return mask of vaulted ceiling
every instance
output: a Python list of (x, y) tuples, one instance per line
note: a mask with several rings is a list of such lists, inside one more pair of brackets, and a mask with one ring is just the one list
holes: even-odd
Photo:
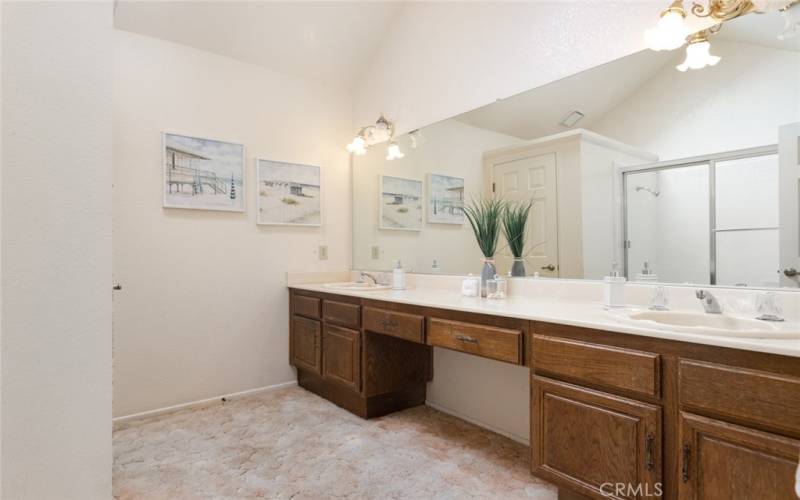
[(334, 2), (328, 1), (215, 1), (211, 2), (119, 0), (115, 6), (115, 28), (178, 43), (265, 67), (270, 69), (336, 86), (352, 88), (360, 75), (366, 70), (384, 35), (401, 6), (401, 1), (383, 1)]

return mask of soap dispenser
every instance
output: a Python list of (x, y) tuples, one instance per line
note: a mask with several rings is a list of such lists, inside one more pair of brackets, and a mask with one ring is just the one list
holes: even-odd
[(611, 271), (609, 275), (605, 277), (603, 285), (604, 289), (604, 306), (607, 308), (616, 308), (625, 307), (625, 288), (626, 278), (619, 273), (616, 262), (613, 262)]
[(401, 261), (398, 259), (396, 262), (396, 266), (393, 272), (392, 288), (395, 290), (405, 290), (405, 271), (402, 267)]

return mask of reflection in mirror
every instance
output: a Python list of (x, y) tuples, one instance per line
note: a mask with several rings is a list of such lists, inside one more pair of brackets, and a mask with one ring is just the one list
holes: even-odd
[[(425, 273), (479, 274), (483, 257), (460, 207), (482, 196), (496, 196), (508, 201), (533, 201), (526, 232), (525, 267), (529, 276), (598, 279), (608, 274), (615, 261), (630, 280), (752, 287), (798, 286), (796, 279), (781, 272), (784, 268), (800, 268), (798, 197), (800, 114), (800, 39), (776, 40), (782, 24), (779, 14), (750, 15), (730, 21), (712, 40), (714, 52), (723, 59), (715, 66), (681, 73), (674, 68), (683, 60), (683, 51), (662, 52), (644, 51), (420, 129), (396, 140), (405, 157), (387, 161), (385, 148), (373, 148), (353, 159), (353, 267), (388, 271), (399, 258), (408, 270)], [(508, 274), (514, 259), (502, 236), (495, 257), (498, 273)]]

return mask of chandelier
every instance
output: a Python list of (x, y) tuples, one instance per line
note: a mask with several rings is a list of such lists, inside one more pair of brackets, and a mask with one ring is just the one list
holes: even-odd
[(369, 125), (360, 129), (350, 144), (347, 145), (347, 151), (352, 154), (358, 156), (364, 155), (370, 147), (380, 143), (389, 142), (387, 149), (387, 160), (401, 159), (405, 156), (394, 139), (395, 127), (393, 123), (381, 115), (373, 125)]

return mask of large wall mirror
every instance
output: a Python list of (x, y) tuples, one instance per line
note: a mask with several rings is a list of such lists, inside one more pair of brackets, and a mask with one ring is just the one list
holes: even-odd
[[(483, 257), (461, 208), (465, 200), (492, 195), (507, 200), (532, 200), (524, 258), (527, 276), (597, 280), (608, 274), (614, 261), (630, 280), (750, 287), (799, 287), (791, 268), (800, 269), (800, 236), (798, 226), (800, 103), (800, 39), (777, 40), (783, 24), (779, 14), (749, 15), (727, 23), (712, 41), (712, 51), (722, 59), (716, 66), (684, 72), (676, 70), (685, 53), (643, 51), (426, 127), (396, 139), (405, 156), (388, 161), (386, 147), (375, 147), (353, 160), (353, 267), (387, 271), (398, 258), (414, 273), (479, 274)], [(499, 273), (508, 274), (513, 260), (502, 236), (496, 258)]]

